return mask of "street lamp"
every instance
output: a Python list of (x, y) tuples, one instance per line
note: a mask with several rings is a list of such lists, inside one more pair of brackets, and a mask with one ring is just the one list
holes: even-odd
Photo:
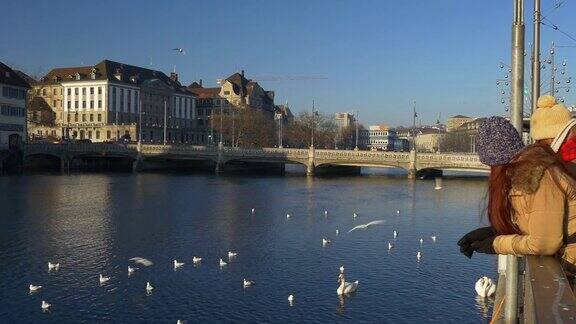
[(275, 118), (278, 122), (278, 148), (283, 148), (282, 128), (283, 124), (283, 115), (281, 111), (275, 114)]
[(359, 113), (358, 109), (356, 109), (356, 113), (354, 123), (355, 121), (355, 146), (354, 150), (357, 151), (359, 150), (358, 146), (359, 134), (359, 130), (358, 119)]

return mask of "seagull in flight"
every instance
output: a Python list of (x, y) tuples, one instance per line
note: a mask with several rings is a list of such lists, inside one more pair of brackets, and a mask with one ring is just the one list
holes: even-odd
[(365, 229), (372, 226), (377, 225), (383, 224), (386, 222), (383, 220), (375, 220), (377, 221), (373, 221), (366, 224), (362, 224), (355, 227), (350, 230), (349, 230), (348, 234), (349, 233), (355, 230), (360, 229)]
[(186, 55), (186, 51), (184, 49), (180, 48), (174, 48), (171, 50), (176, 51), (177, 51), (181, 54)]
[(129, 261), (133, 261), (135, 263), (143, 265), (147, 267), (153, 265), (153, 261), (152, 263), (150, 260), (140, 257), (136, 257), (129, 259)]

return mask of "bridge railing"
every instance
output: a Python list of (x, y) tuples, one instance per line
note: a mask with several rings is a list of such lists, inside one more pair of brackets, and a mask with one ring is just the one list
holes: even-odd
[[(558, 259), (553, 256), (527, 256), (519, 259), (519, 263), (523, 266), (524, 271), (521, 277), (523, 283), (518, 285), (515, 291), (506, 291), (506, 275), (501, 275), (499, 280), (492, 322), (497, 323), (514, 323), (518, 322), (529, 323), (576, 323), (576, 297)], [(518, 308), (516, 312), (512, 312), (511, 318), (507, 318), (504, 310), (508, 307), (507, 303), (513, 298), (518, 298), (517, 302)]]
[(62, 144), (40, 143), (35, 143), (33, 144), (27, 144), (25, 147), (25, 151), (30, 152), (91, 152), (95, 151), (100, 152), (100, 151), (115, 152), (127, 152), (135, 150), (135, 146), (129, 145), (116, 144), (98, 143), (76, 143)]

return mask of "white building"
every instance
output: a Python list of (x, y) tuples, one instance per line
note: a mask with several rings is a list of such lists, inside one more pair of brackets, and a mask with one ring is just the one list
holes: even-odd
[(93, 66), (70, 68), (59, 68), (51, 70), (41, 81), (40, 86), (50, 83), (59, 83), (62, 87), (62, 115), (60, 125), (64, 137), (79, 139), (88, 139), (95, 142), (126, 138), (136, 141), (141, 137), (143, 142), (194, 143), (199, 143), (199, 135), (196, 129), (195, 95), (179, 83), (177, 74), (173, 73), (169, 76), (161, 72), (108, 60), (104, 60)]
[(0, 150), (12, 148), (17, 148), (26, 140), (26, 104), (27, 92), (30, 87), (27, 82), (20, 77), (8, 66), (0, 62)]
[(373, 150), (395, 150), (395, 141), (397, 138), (396, 132), (390, 129), (386, 126), (369, 126), (368, 130), (361, 130), (359, 138), (360, 146)]

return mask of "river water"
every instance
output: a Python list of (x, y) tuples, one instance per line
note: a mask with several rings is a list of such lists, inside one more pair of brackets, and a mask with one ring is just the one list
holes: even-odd
[[(351, 177), (308, 178), (300, 174), (281, 176), (222, 176), (207, 174), (125, 173), (81, 174), (37, 174), (0, 177), (0, 322), (133, 322), (174, 323), (179, 319), (192, 323), (213, 322), (299, 322), (322, 323), (348, 322), (407, 323), (437, 322), (472, 323), (487, 322), (492, 301), (476, 301), (474, 283), (482, 274), (496, 278), (496, 258), (492, 256), (475, 256), (470, 260), (459, 254), (455, 241), (465, 232), (480, 225), (479, 211), (485, 192), (485, 178), (446, 177), (443, 190), (434, 190), (434, 181), (407, 181), (403, 175), (373, 174)], [(345, 265), (346, 280), (360, 282), (357, 294), (342, 299), (336, 295), (338, 268)], [(139, 266), (134, 275), (128, 277), (127, 268), (131, 257), (144, 257), (155, 263), (149, 267)], [(386, 220), (385, 224), (348, 233), (350, 228), (374, 220)], [(218, 264), (230, 249), (239, 255), (221, 269)], [(48, 272), (47, 261), (60, 262), (59, 271)], [(50, 312), (41, 312), (42, 299), (52, 304)], [(99, 273), (112, 278), (106, 285), (99, 285)], [(36, 293), (29, 294), (30, 283), (44, 287)], [(255, 281), (254, 287), (243, 288), (243, 278)], [(172, 262), (175, 258), (186, 264), (175, 271)], [(148, 280), (155, 288), (150, 295), (144, 290)], [(192, 264), (193, 255), (204, 259), (197, 267)], [(296, 299), (291, 307), (287, 300), (289, 293)], [(416, 251), (422, 251), (422, 259), (417, 262)], [(332, 241), (323, 247), (322, 237)], [(400, 233), (394, 241), (393, 230)], [(432, 235), (438, 236), (435, 244), (431, 239)], [(395, 246), (388, 251), (389, 241)]]

